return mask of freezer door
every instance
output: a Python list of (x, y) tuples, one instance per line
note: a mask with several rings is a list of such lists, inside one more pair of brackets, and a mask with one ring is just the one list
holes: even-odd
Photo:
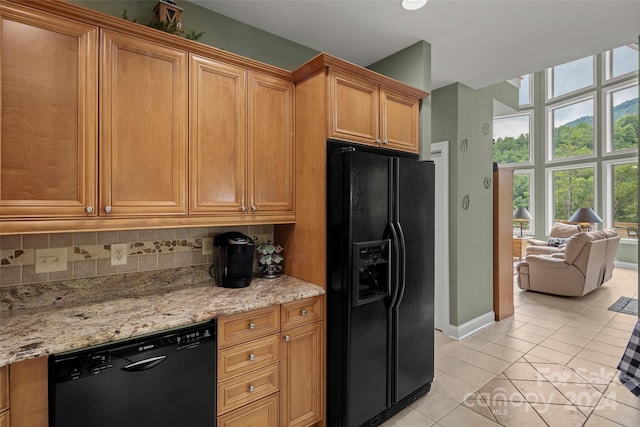
[(396, 198), (397, 202), (395, 210), (402, 240), (404, 241), (403, 250), (406, 257), (404, 274), (401, 275), (404, 283), (397, 309), (394, 313), (394, 344), (397, 348), (395, 364), (397, 370), (395, 385), (395, 402), (399, 401), (426, 384), (432, 382), (434, 373), (434, 285), (433, 281), (434, 235), (434, 164), (430, 162), (422, 162), (406, 159), (397, 159), (396, 164), (398, 181)]

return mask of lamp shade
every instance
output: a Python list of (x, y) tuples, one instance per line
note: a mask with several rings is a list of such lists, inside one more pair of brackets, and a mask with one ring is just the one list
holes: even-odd
[(590, 208), (580, 208), (567, 220), (572, 223), (591, 223), (589, 224), (598, 223), (603, 223), (602, 219)]
[(514, 210), (513, 219), (516, 220), (524, 220), (522, 221), (530, 220), (533, 218), (532, 217), (526, 208), (522, 207), (518, 207), (515, 212)]

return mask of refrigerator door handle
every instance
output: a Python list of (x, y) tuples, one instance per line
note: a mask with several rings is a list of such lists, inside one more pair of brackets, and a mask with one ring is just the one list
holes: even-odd
[(399, 270), (397, 299), (396, 300), (396, 305), (399, 305), (402, 301), (405, 292), (406, 286), (406, 240), (401, 226), (398, 222), (394, 225), (397, 228), (399, 236), (399, 254), (400, 264), (398, 270)]
[(390, 301), (389, 308), (395, 307), (398, 295), (399, 282), (400, 252), (400, 240), (394, 224), (391, 222), (388, 226), (392, 239), (391, 258), (390, 262), (391, 272), (391, 277), (389, 281), (389, 291)]

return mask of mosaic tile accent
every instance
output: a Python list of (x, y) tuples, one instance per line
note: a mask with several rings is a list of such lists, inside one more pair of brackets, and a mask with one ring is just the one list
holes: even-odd
[[(148, 271), (187, 266), (209, 264), (213, 262), (212, 255), (202, 255), (203, 238), (233, 230), (239, 231), (250, 236), (259, 235), (273, 235), (273, 225), (256, 225), (258, 226), (177, 228), (163, 229), (68, 233), (0, 236), (0, 286), (37, 283), (74, 278), (86, 278), (141, 271)], [(35, 248), (66, 248), (68, 264), (66, 271), (35, 274)], [(110, 254), (111, 244), (126, 243), (128, 250), (128, 260), (126, 265), (118, 266), (110, 266)]]

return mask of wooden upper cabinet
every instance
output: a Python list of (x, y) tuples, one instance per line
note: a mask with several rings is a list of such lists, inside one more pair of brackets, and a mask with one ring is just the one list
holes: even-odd
[(7, 218), (61, 217), (95, 215), (96, 198), (97, 100), (97, 28), (68, 19), (0, 1), (0, 71), (1, 75), (0, 176), (0, 217)]
[(187, 150), (187, 114), (188, 56), (185, 51), (167, 47), (119, 33), (101, 30), (100, 92), (101, 144), (100, 152), (101, 180), (100, 215), (118, 216), (161, 215), (187, 214)]
[(415, 153), (419, 153), (419, 98), (408, 96), (378, 84), (335, 70), (329, 70), (330, 105), (329, 132), (330, 137), (372, 144), (383, 147)]
[(329, 84), (331, 112), (329, 119), (329, 136), (336, 138), (375, 144), (379, 139), (379, 92), (378, 85), (335, 70), (330, 70)]
[(294, 167), (295, 163), (294, 144), (294, 86), (291, 82), (249, 71), (248, 78), (248, 185), (249, 209), (251, 213), (294, 212)]
[(419, 153), (419, 100), (388, 89), (381, 88), (380, 92), (381, 108), (381, 137), (383, 145), (389, 148), (411, 152), (415, 153)]
[(241, 68), (191, 54), (190, 63), (190, 172), (191, 186), (190, 213), (241, 212), (246, 209), (246, 175), (247, 141), (246, 123), (247, 111), (246, 79), (247, 71)]

